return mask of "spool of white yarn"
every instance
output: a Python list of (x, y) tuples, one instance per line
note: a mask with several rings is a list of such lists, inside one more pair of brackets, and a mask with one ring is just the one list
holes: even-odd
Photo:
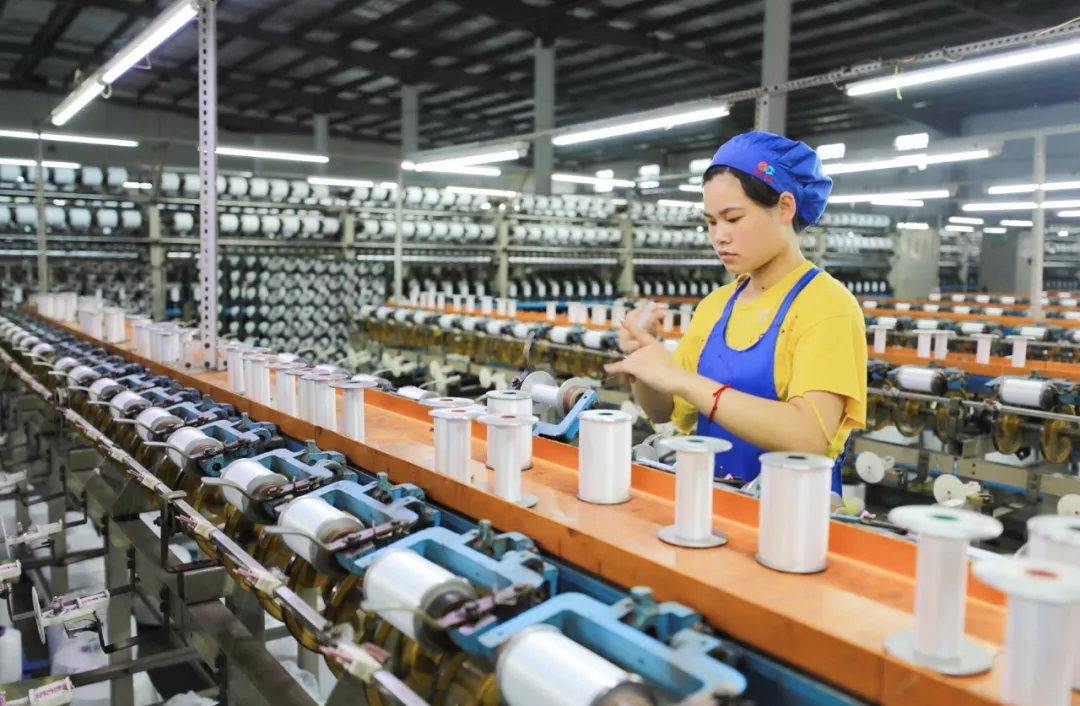
[(580, 427), (579, 454), (579, 480), (578, 499), (593, 504), (615, 504), (627, 502), (630, 498), (631, 476), (632, 420), (630, 415), (620, 411), (606, 410), (589, 410), (579, 415)]
[[(487, 407), (492, 414), (513, 415), (531, 415), (533, 411), (532, 397), (530, 393), (522, 390), (497, 390), (487, 393)], [(531, 426), (519, 426), (516, 431), (517, 435), (515, 447), (519, 455), (518, 462), (521, 470), (529, 470), (533, 465), (532, 460), (533, 442)], [(490, 452), (492, 439), (490, 431), (493, 427), (489, 427), (488, 443)], [(488, 468), (495, 468), (489, 457), (487, 463)]]
[(716, 454), (731, 450), (731, 443), (725, 440), (701, 436), (688, 436), (664, 440), (661, 445), (676, 452), (675, 472), (676, 476), (675, 523), (660, 530), (658, 535), (662, 541), (673, 545), (694, 548), (708, 548), (721, 546), (727, 542), (727, 538), (723, 533), (713, 529), (713, 480)]
[(761, 455), (759, 535), (757, 560), (763, 565), (778, 571), (790, 573), (816, 573), (826, 569), (827, 560), (833, 460), (825, 457), (811, 454), (775, 452)]
[(22, 680), (23, 663), (21, 633), (13, 627), (0, 627), (0, 684), (10, 684)]
[[(1041, 515), (1029, 519), (1027, 523), (1028, 534), (1027, 553), (1033, 559), (1053, 561), (1080, 569), (1080, 517), (1064, 515)], [(1080, 605), (1072, 608), (1073, 632), (1076, 636), (1073, 641), (1073, 690), (1080, 690), (1080, 631)]]

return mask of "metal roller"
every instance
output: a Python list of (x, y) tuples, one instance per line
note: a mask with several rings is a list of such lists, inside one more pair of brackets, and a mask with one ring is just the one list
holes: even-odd
[(114, 419), (125, 418), (129, 418), (139, 413), (150, 406), (150, 402), (146, 399), (134, 392), (126, 390), (115, 395), (111, 400), (109, 406), (110, 413)]

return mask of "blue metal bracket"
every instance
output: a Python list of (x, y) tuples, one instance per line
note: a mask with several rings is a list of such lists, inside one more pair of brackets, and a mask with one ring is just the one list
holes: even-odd
[(577, 437), (579, 429), (579, 415), (596, 404), (597, 398), (596, 392), (590, 390), (581, 396), (571, 410), (557, 424), (548, 422), (539, 422), (535, 425), (533, 435), (563, 441), (570, 441)]

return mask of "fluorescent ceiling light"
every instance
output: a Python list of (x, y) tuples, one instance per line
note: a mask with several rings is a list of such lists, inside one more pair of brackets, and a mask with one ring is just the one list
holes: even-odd
[(846, 93), (851, 96), (865, 95), (980, 74), (1064, 58), (1080, 54), (1080, 39), (981, 58), (956, 61), (942, 66), (919, 70), (905, 71), (879, 78), (855, 82), (847, 86)]
[(691, 174), (703, 174), (707, 171), (711, 164), (711, 159), (698, 159), (690, 161), (689, 170)]
[(641, 189), (651, 189), (660, 187), (660, 182), (655, 180), (647, 180), (638, 182), (637, 186)]
[(856, 162), (839, 162), (824, 164), (822, 169), (826, 174), (831, 175), (909, 167), (923, 168), (930, 165), (989, 158), (991, 154), (990, 150), (981, 149), (961, 152), (937, 154), (918, 154)]
[(394, 182), (380, 182), (379, 187), (385, 189), (394, 190), (398, 188), (398, 184)]
[(727, 104), (718, 104), (712, 101), (694, 104), (687, 104), (629, 115), (612, 120), (597, 121), (567, 128), (552, 138), (552, 144), (559, 146), (563, 146), (656, 130), (664, 130), (681, 125), (717, 119), (730, 114)]
[(1057, 214), (1059, 217), (1070, 218), (1080, 218), (1080, 210), (1065, 210), (1061, 211)]
[(845, 143), (834, 143), (817, 146), (816, 151), (822, 161), (833, 159), (843, 159), (846, 152), (846, 147)]
[(962, 225), (951, 224), (945, 226), (944, 230), (951, 232), (956, 232), (965, 233), (974, 232), (974, 226)]
[(1033, 227), (1033, 221), (1027, 220), (1010, 220), (1006, 219), (1000, 221), (1000, 225), (1004, 226), (1013, 227)]
[(123, 188), (130, 189), (145, 190), (149, 190), (153, 188), (152, 183), (128, 181), (123, 183)]
[(905, 151), (923, 149), (927, 148), (929, 144), (929, 134), (924, 132), (922, 133), (917, 133), (897, 136), (894, 141), (895, 148), (899, 151)]
[(948, 198), (951, 194), (947, 189), (934, 190), (903, 192), (855, 194), (846, 195), (836, 194), (829, 197), (828, 202), (835, 204), (870, 203), (876, 201), (916, 200), (942, 198)]
[(906, 207), (916, 208), (924, 206), (924, 202), (921, 200), (907, 199), (878, 199), (870, 201), (871, 205), (879, 206)]
[(513, 198), (519, 196), (519, 192), (515, 191), (483, 188), (468, 187), (460, 186), (447, 186), (446, 191), (452, 193), (466, 194), (507, 198)]
[(951, 223), (974, 225), (983, 225), (985, 221), (981, 218), (971, 217), (951, 217), (947, 220)]
[(681, 208), (693, 208), (704, 209), (704, 204), (699, 201), (688, 201), (664, 199), (657, 200), (657, 205), (662, 207)]
[(928, 223), (920, 222), (901, 222), (897, 224), (897, 228), (901, 230), (929, 230), (930, 226)]
[(317, 176), (310, 176), (306, 179), (309, 184), (316, 185), (334, 186), (350, 188), (370, 188), (375, 186), (374, 182), (369, 180), (360, 180), (341, 178)]
[(1007, 233), (1007, 228), (1003, 227), (985, 227), (982, 232), (989, 234), (1002, 234)]
[[(999, 202), (962, 204), (961, 209), (966, 212), (993, 211), (1008, 211), (1033, 210), (1039, 207), (1033, 200), (1026, 202)], [(1057, 201), (1044, 201), (1040, 206), (1044, 209), (1063, 209), (1080, 208), (1080, 200), (1059, 200)]]
[(402, 169), (421, 171), (445, 171), (446, 168), (470, 166), (517, 160), (528, 153), (528, 143), (523, 141), (516, 141), (507, 143), (483, 145), (471, 144), (418, 152), (407, 156), (406, 161), (402, 163)]
[[(4, 158), (0, 157), (0, 164), (4, 165), (33, 167), (37, 164), (36, 160), (16, 158)], [(81, 168), (81, 164), (72, 162), (52, 161), (47, 160), (41, 163), (46, 168), (75, 169)]]
[(681, 191), (700, 194), (702, 191), (702, 186), (693, 184), (680, 184), (677, 188)]
[[(1029, 184), (1023, 184), (1001, 185), (988, 187), (987, 192), (994, 195), (999, 195), (1025, 193), (1032, 193), (1036, 191), (1037, 185), (1033, 183)], [(1080, 189), (1080, 181), (1067, 181), (1065, 182), (1048, 182), (1042, 184), (1042, 191), (1072, 190)]]
[(58, 127), (63, 126), (75, 115), (91, 101), (103, 92), (107, 86), (95, 74), (89, 78), (64, 99), (50, 115), (50, 121)]
[(1060, 237), (1066, 237), (1069, 235), (1069, 231), (1065, 230), (1061, 230), (1056, 233)]
[[(582, 175), (564, 174), (556, 173), (551, 176), (552, 181), (567, 183), (572, 183), (607, 186), (605, 185), (628, 188), (635, 186), (635, 182), (630, 180), (615, 179), (611, 177), (603, 177), (599, 176), (593, 177)], [(608, 170), (604, 170), (609, 173), (613, 173)]]
[[(70, 135), (46, 132), (40, 134), (40, 139), (47, 141), (97, 145), (124, 147), (139, 147), (139, 142), (131, 140), (110, 138), (102, 138), (78, 135)], [(35, 140), (39, 138), (39, 134), (31, 131), (9, 130), (0, 130), (0, 138), (24, 139)]]
[(433, 167), (428, 165), (421, 168), (417, 165), (411, 162), (403, 162), (402, 168), (410, 171), (474, 176), (496, 177), (501, 175), (501, 171), (498, 167), (480, 166), (455, 166), (451, 164), (442, 163), (444, 165), (437, 164)]
[(637, 172), (640, 177), (656, 177), (660, 175), (661, 171), (660, 165), (656, 164), (642, 165)]
[(326, 164), (330, 161), (329, 157), (323, 155), (285, 152), (235, 147), (218, 146), (216, 150), (217, 155), (222, 156), (247, 157), (249, 158)]
[(197, 10), (191, 0), (179, 0), (161, 14), (131, 42), (118, 52), (103, 68), (102, 81), (107, 84), (111, 84), (118, 80), (122, 75), (175, 34), (197, 16)]

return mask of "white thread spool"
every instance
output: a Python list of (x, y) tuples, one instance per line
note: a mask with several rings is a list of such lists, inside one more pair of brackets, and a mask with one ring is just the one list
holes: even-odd
[(343, 405), (342, 426), (339, 431), (345, 436), (357, 441), (364, 442), (365, 438), (365, 424), (364, 391), (378, 386), (378, 382), (374, 377), (366, 379), (356, 379), (335, 381), (329, 384), (333, 390), (342, 389)]
[(503, 317), (507, 317), (507, 299), (499, 297), (495, 300), (496, 304), (496, 308), (495, 311), (497, 316)]
[[(242, 357), (249, 351), (249, 347), (239, 342), (235, 342), (223, 347), (226, 353), (226, 361), (228, 385), (231, 392), (242, 396), (245, 392)], [(136, 338), (138, 341), (138, 336), (136, 332)]]
[(437, 396), (435, 392), (431, 391), (415, 386), (404, 386), (395, 390), (394, 394), (418, 402), (433, 397)]
[(675, 311), (669, 308), (664, 311), (662, 322), (662, 331), (666, 333), (671, 332), (674, 328)]
[(303, 420), (313, 424), (316, 424), (315, 391), (315, 387), (321, 375), (312, 371), (299, 377), (298, 390), (298, 409), (299, 417)]
[(161, 431), (167, 428), (178, 428), (183, 426), (183, 421), (179, 418), (158, 407), (149, 407), (141, 412), (136, 418), (136, 432), (143, 441), (155, 439)]
[(99, 310), (83, 311), (83, 330), (91, 337), (99, 340), (103, 340), (103, 312)]
[(517, 300), (512, 298), (507, 300), (507, 316), (510, 318), (515, 318), (517, 311)]
[(897, 384), (903, 389), (915, 392), (938, 395), (943, 395), (947, 389), (947, 379), (943, 370), (939, 368), (932, 368), (913, 365), (904, 365), (896, 370), (895, 377)]
[(997, 334), (989, 333), (977, 333), (972, 336), (976, 341), (976, 362), (980, 364), (988, 364), (990, 361), (992, 342), (999, 336)]
[(887, 343), (887, 333), (890, 329), (890, 328), (881, 324), (873, 325), (874, 336), (873, 349), (875, 353), (883, 353), (886, 351)]
[(896, 632), (886, 638), (885, 649), (899, 659), (950, 675), (971, 675), (989, 670), (992, 664), (992, 656), (988, 650), (966, 637), (964, 633), (967, 590), (968, 548), (971, 541), (989, 539), (1000, 535), (1004, 527), (998, 520), (972, 511), (923, 505), (896, 508), (889, 513), (889, 522), (918, 534), (914, 628)]
[(111, 343), (120, 343), (126, 341), (126, 331), (124, 311), (120, 308), (110, 307), (103, 310), (104, 322), (104, 341)]
[(617, 327), (625, 319), (627, 311), (626, 312), (626, 307), (620, 304), (617, 304), (612, 307), (611, 316), (611, 323), (612, 327)]
[(473, 313), (475, 310), (475, 295), (466, 295), (465, 300), (465, 308), (467, 313)]
[(239, 459), (232, 462), (221, 471), (221, 479), (244, 489), (244, 493), (230, 485), (224, 485), (220, 488), (224, 499), (233, 507), (245, 513), (251, 503), (250, 496), (254, 496), (268, 486), (283, 486), (289, 482), (285, 476), (274, 472), (257, 461), (250, 459)]
[(931, 348), (934, 335), (934, 330), (917, 330), (917, 357), (929, 359), (932, 355)]
[(607, 323), (607, 308), (603, 305), (593, 305), (591, 312), (591, 321), (594, 325), (601, 326), (605, 326)]
[(434, 419), (434, 470), (458, 481), (470, 485), (472, 484), (472, 466), (471, 443), (472, 420), (486, 414), (485, 408), (457, 407), (455, 408), (435, 408), (430, 414)]
[[(492, 415), (531, 415), (533, 411), (532, 395), (528, 392), (523, 390), (497, 390), (487, 393), (487, 407)], [(518, 437), (515, 446), (519, 455), (518, 463), (521, 470), (529, 470), (532, 466), (532, 460), (533, 442), (531, 426), (519, 426), (517, 431)], [(492, 437), (491, 427), (489, 427), (488, 440), (489, 454), (491, 449)], [(487, 460), (487, 468), (494, 468), (493, 463), (490, 456)]]
[(757, 560), (763, 565), (781, 572), (806, 574), (823, 571), (827, 564), (833, 460), (819, 455), (795, 453), (774, 452), (761, 455), (759, 537)]
[(480, 298), (481, 306), (481, 315), (485, 316), (489, 316), (492, 314), (493, 306), (493, 302), (492, 297), (488, 296), (483, 296)]
[(670, 438), (659, 443), (676, 453), (676, 464), (675, 523), (658, 531), (660, 540), (673, 545), (692, 548), (708, 548), (721, 546), (727, 542), (727, 536), (713, 528), (713, 482), (716, 454), (731, 450), (731, 444), (725, 440), (701, 436)]
[(939, 330), (934, 332), (934, 358), (941, 360), (947, 359), (949, 340), (956, 333), (951, 330)]
[(166, 441), (168, 447), (166, 452), (170, 460), (180, 469), (185, 469), (191, 464), (190, 457), (195, 456), (200, 456), (204, 453), (214, 452), (219, 453), (224, 449), (221, 442), (192, 427), (184, 427), (172, 433)]
[[(1080, 519), (1074, 516), (1052, 515), (1041, 515), (1029, 519), (1027, 523), (1028, 534), (1027, 555), (1033, 559), (1057, 562), (1075, 568), (1080, 567)], [(1080, 604), (1072, 608), (1073, 631), (1074, 635), (1072, 647), (1073, 657), (1073, 690), (1080, 690), (1080, 634), (1075, 634), (1080, 627)]]
[[(363, 530), (363, 524), (356, 518), (332, 506), (322, 498), (308, 496), (294, 499), (283, 508), (278, 521), (279, 526), (305, 533), (318, 539), (320, 543), (326, 544), (346, 534), (357, 532)], [(306, 537), (298, 534), (281, 534), (281, 538), (291, 550), (314, 566), (321, 567), (324, 563), (324, 552)]]
[(997, 393), (1000, 400), (1007, 404), (1039, 409), (1050, 410), (1057, 402), (1059, 398), (1055, 384), (1049, 381), (1017, 377), (1002, 377), (998, 385)]
[(1028, 343), (1033, 338), (1026, 336), (1022, 336), (1012, 335), (1007, 337), (1007, 340), (1011, 341), (1013, 345), (1011, 359), (1011, 366), (1015, 368), (1024, 368), (1026, 365), (1027, 347)]
[(240, 356), (244, 390), (244, 396), (252, 397), (255, 393), (255, 385), (252, 373), (252, 363), (260, 357), (269, 352), (269, 349), (265, 348), (248, 347)]
[(446, 308), (446, 295), (442, 292), (438, 292), (435, 296), (435, 308), (441, 311)]
[(494, 469), (494, 493), (504, 499), (526, 508), (536, 506), (537, 498), (530, 494), (523, 493), (521, 489), (521, 460), (520, 442), (523, 430), (531, 436), (531, 429), (538, 419), (530, 414), (489, 414), (479, 419), (488, 426), (488, 442), (487, 449), (488, 465)]
[(546, 319), (553, 322), (557, 319), (557, 302), (552, 301), (548, 301), (545, 306), (546, 312)]
[(468, 398), (454, 397), (428, 397), (419, 401), (424, 406), (436, 409), (443, 408), (457, 408), (468, 407), (473, 404), (473, 400)]
[(1004, 671), (1001, 682), (1001, 702), (1013, 706), (1067, 706), (1072, 703), (1073, 655), (1077, 627), (1074, 621), (1076, 606), (1080, 599), (1080, 571), (1071, 566), (1035, 559), (995, 559), (977, 562), (972, 570), (978, 579), (1008, 595), (1004, 652)]
[(299, 380), (304, 376), (312, 374), (313, 369), (308, 367), (292, 367), (279, 372), (277, 383), (277, 408), (285, 414), (303, 419), (297, 391)]
[(333, 431), (337, 431), (337, 398), (336, 389), (330, 386), (333, 382), (341, 382), (347, 380), (349, 376), (342, 374), (326, 374), (317, 376), (314, 389), (314, 410), (315, 416), (314, 423), (323, 428)]
[[(301, 363), (284, 362), (280, 356), (275, 356), (265, 365), (269, 375), (272, 371), (272, 382), (268, 382), (268, 389), (273, 390), (268, 395), (267, 404), (277, 410), (291, 415), (295, 402), (295, 382), (293, 378), (286, 380), (285, 371), (301, 367)], [(291, 392), (293, 397), (285, 402), (290, 405), (287, 410), (282, 407), (282, 398), (283, 394), (287, 396)], [(291, 383), (292, 389), (288, 389)]]
[(269, 406), (271, 397), (270, 380), (270, 358), (264, 355), (257, 355), (252, 357), (250, 364), (252, 389), (249, 392), (249, 398), (259, 404)]
[(580, 414), (579, 466), (579, 482), (578, 499), (593, 504), (617, 504), (627, 502), (630, 498), (631, 478), (632, 416), (624, 412), (611, 410), (590, 410)]
[(565, 636), (555, 626), (537, 624), (525, 628), (508, 641), (501, 650), (496, 665), (496, 682), (503, 701), (509, 706), (585, 706), (614, 703), (644, 704), (652, 701), (640, 679)]

